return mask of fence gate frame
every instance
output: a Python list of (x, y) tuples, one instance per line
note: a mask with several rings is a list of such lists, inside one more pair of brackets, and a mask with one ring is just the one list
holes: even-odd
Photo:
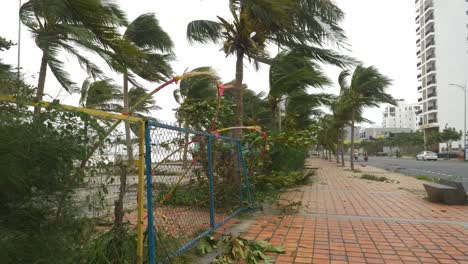
[[(251, 195), (249, 179), (243, 154), (241, 140), (239, 139), (202, 132), (165, 124), (152, 120), (147, 120), (145, 124), (144, 138), (145, 144), (145, 162), (147, 210), (147, 216), (148, 222), (147, 226), (148, 244), (148, 256), (149, 264), (156, 264), (156, 238), (154, 222), (152, 176), (152, 159), (151, 155), (152, 151), (151, 132), (151, 128), (160, 128), (185, 133), (193, 134), (201, 137), (205, 137), (207, 144), (208, 168), (209, 198), (210, 224), (210, 228), (170, 254), (169, 257), (176, 257), (193, 246), (201, 239), (225, 224), (229, 220), (242, 212), (258, 209), (254, 207)], [(212, 142), (215, 139), (221, 139), (234, 142), (237, 147), (238, 158), (237, 165), (239, 173), (239, 180), (242, 176), (244, 180), (244, 186), (240, 185), (240, 200), (243, 201), (242, 191), (246, 191), (247, 197), (248, 207), (241, 207), (217, 224), (215, 218), (215, 208), (213, 178), (213, 165)]]

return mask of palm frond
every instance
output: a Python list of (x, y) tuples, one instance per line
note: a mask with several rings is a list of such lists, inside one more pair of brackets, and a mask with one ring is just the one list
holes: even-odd
[(187, 26), (187, 38), (190, 43), (198, 42), (204, 44), (209, 42), (218, 43), (222, 36), (222, 30), (223, 28), (221, 24), (217, 22), (206, 20), (197, 20), (190, 22)]
[(171, 52), (174, 45), (171, 39), (167, 33), (163, 30), (154, 14), (150, 13), (146, 13), (148, 14), (143, 14), (136, 18), (127, 28), (124, 34), (124, 38), (125, 38), (132, 42), (136, 45), (141, 48), (153, 50), (158, 50), (164, 52)]
[(58, 51), (57, 47), (49, 47), (49, 50), (45, 53), (47, 61), (47, 63), (52, 73), (53, 73), (57, 80), (66, 91), (70, 92), (70, 91), (78, 89), (73, 81), (72, 82), (69, 75), (64, 69), (65, 67), (64, 63), (57, 59), (58, 53), (57, 55)]

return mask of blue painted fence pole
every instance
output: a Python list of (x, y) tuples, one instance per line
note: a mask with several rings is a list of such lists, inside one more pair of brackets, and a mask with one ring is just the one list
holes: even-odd
[(244, 182), (247, 194), (248, 201), (249, 205), (249, 207), (252, 207), (253, 205), (250, 189), (250, 185), (247, 172), (246, 166), (242, 151), (242, 145), (240, 140), (237, 142), (238, 146), (238, 151), (241, 159), (242, 169), (244, 177)]
[(208, 166), (209, 187), (209, 192), (210, 212), (210, 225), (213, 230), (216, 226), (215, 221), (215, 214), (214, 201), (213, 178), (212, 157), (212, 136), (207, 136), (207, 146)]
[(152, 176), (151, 147), (150, 126), (149, 122), (146, 122), (145, 129), (145, 153), (146, 175), (146, 181), (147, 203), (148, 224), (147, 228), (148, 240), (148, 252), (149, 264), (156, 264), (155, 250), (156, 250), (155, 246), (155, 242), (154, 225), (153, 227), (154, 220), (153, 213), (152, 180)]

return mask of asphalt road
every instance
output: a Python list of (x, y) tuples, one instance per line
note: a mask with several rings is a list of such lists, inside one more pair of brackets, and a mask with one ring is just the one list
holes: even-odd
[(362, 157), (359, 158), (359, 163), (366, 164), (376, 167), (398, 172), (410, 176), (420, 176), (422, 175), (437, 178), (441, 178), (463, 182), (464, 187), (468, 192), (468, 162), (452, 161), (441, 160), (435, 161), (418, 161), (415, 159), (380, 157), (370, 157), (368, 162), (363, 161)]

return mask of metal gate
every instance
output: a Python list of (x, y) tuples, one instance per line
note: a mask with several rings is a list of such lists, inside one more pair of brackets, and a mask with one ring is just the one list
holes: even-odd
[(148, 223), (147, 232), (149, 264), (169, 262), (194, 245), (199, 240), (221, 226), (227, 221), (241, 212), (252, 208), (252, 200), (248, 178), (240, 140), (208, 133), (190, 130), (150, 120), (146, 123), (145, 136), (146, 188), (147, 202), (146, 206)]

